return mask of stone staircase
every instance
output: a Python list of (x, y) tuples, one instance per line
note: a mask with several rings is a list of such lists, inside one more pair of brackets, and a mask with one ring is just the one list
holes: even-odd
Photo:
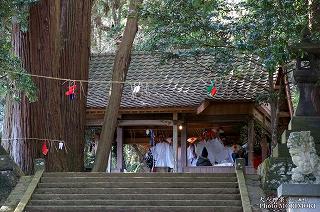
[(80, 173), (63, 172), (57, 173), (44, 172), (42, 177), (25, 210), (29, 212), (45, 211), (56, 212), (76, 211), (79, 212), (84, 211), (88, 212), (93, 211), (135, 211), (139, 212), (146, 211), (195, 211), (204, 212), (208, 211), (213, 212), (243, 212), (242, 205), (236, 174), (230, 173), (226, 174), (192, 173), (88, 173), (84, 172)]

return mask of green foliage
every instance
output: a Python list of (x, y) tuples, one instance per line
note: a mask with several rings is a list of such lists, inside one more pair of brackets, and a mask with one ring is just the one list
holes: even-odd
[(176, 49), (207, 48), (211, 48), (217, 46), (227, 46), (230, 35), (226, 29), (226, 25), (222, 20), (228, 18), (228, 13), (229, 9), (223, 0), (208, 0), (204, 1), (198, 0), (150, 0), (148, 1), (144, 1), (144, 5), (141, 11), (141, 21), (144, 37), (144, 41), (139, 45), (140, 49), (149, 50), (157, 50), (166, 51)]
[(25, 31), (27, 30), (27, 26), (28, 8), (30, 4), (37, 2), (37, 0), (5, 0), (1, 2), (0, 13), (0, 80), (0, 98), (3, 98), (7, 94), (11, 96), (15, 99), (19, 100), (22, 92), (28, 97), (29, 101), (36, 101), (36, 88), (30, 77), (26, 75), (26, 71), (22, 68), (21, 61), (15, 55), (12, 50), (11, 39), (11, 35), (12, 23), (14, 22), (20, 25), (21, 29)]
[[(281, 66), (285, 72), (291, 69), (290, 62), (304, 53), (293, 51), (293, 46), (306, 40), (319, 43), (320, 39), (319, 33), (314, 32), (308, 35), (309, 8), (305, 1), (289, 0), (262, 0), (260, 1), (252, 0), (228, 1), (222, 0), (146, 0), (141, 11), (141, 20), (140, 22), (143, 38), (138, 45), (138, 49), (150, 51), (158, 50), (164, 52), (175, 52), (166, 55), (165, 60), (174, 59), (177, 57), (186, 56), (196, 57), (199, 52), (214, 55), (216, 61), (213, 63), (213, 67), (207, 67), (208, 70), (216, 71), (219, 70), (222, 74), (227, 74), (233, 71), (233, 75), (241, 78), (247, 69), (253, 69), (247, 64), (252, 63), (273, 76), (275, 72)], [(268, 103), (273, 102), (280, 98), (279, 92), (266, 92), (265, 95), (258, 96), (257, 101), (260, 103)], [(212, 68), (219, 64), (219, 68)]]
[(127, 144), (128, 145), (124, 145), (124, 156), (125, 168), (127, 172), (138, 172), (142, 164), (140, 163), (139, 158), (134, 149), (132, 146)]
[(92, 28), (91, 35), (91, 51), (95, 53), (99, 53), (106, 52), (115, 51), (117, 42), (120, 40), (125, 24), (124, 18), (127, 14), (128, 5), (126, 0), (115, 0), (111, 1), (103, 0), (95, 0), (92, 11), (91, 24)]
[(233, 28), (234, 42), (235, 46), (244, 52), (258, 56), (262, 62), (265, 69), (270, 72), (275, 72), (278, 66), (282, 66), (289, 62), (293, 57), (295, 60), (295, 56), (291, 50), (291, 45), (298, 43), (302, 40), (304, 30), (307, 26), (308, 22), (308, 7), (306, 6), (304, 1), (288, 0), (284, 1), (272, 0), (263, 0), (259, 1), (251, 0), (241, 2), (238, 6), (238, 11), (242, 13), (241, 17), (237, 23), (235, 23)]
[(295, 87), (292, 89), (292, 100), (294, 111), (295, 111), (297, 107), (299, 102), (299, 98), (300, 94), (298, 89), (297, 86), (293, 86)]

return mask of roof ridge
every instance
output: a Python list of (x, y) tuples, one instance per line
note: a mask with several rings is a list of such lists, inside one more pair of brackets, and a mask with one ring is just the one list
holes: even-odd
[[(133, 50), (132, 55), (151, 55), (160, 54), (164, 52), (154, 51), (151, 52), (147, 51), (134, 51)], [(89, 56), (93, 57), (108, 56), (115, 56), (116, 54), (116, 52), (108, 52), (106, 53), (91, 53), (91, 55)]]

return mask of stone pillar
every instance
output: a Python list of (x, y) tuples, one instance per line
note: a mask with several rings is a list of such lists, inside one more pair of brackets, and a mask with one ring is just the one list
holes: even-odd
[[(320, 80), (320, 46), (306, 43), (304, 43), (301, 47), (297, 49), (307, 52), (306, 57), (297, 59), (296, 70), (293, 72), (294, 78), (300, 91), (299, 102), (293, 118), (292, 119), (289, 125), (289, 130), (294, 131), (311, 131), (311, 134), (319, 146), (320, 144), (320, 87), (318, 83)], [(318, 146), (318, 152), (320, 149)]]
[(245, 160), (242, 158), (237, 158), (235, 161), (235, 168), (236, 170), (240, 170), (244, 171), (245, 169)]
[(278, 200), (277, 202), (279, 207), (281, 203), (285, 203), (282, 198), (287, 201), (287, 207), (285, 207), (286, 211), (289, 212), (314, 212), (319, 211), (320, 205), (320, 184), (282, 184), (277, 190)]
[(187, 125), (185, 125), (182, 130), (181, 135), (181, 164), (182, 170), (180, 171), (184, 172), (184, 170), (187, 165), (187, 146), (186, 148), (187, 144)]
[(117, 170), (120, 172), (124, 171), (123, 170), (123, 128), (118, 127), (117, 130), (117, 136), (116, 140), (117, 144)]
[(34, 172), (41, 170), (44, 170), (45, 168), (45, 160), (42, 158), (38, 158), (34, 160)]

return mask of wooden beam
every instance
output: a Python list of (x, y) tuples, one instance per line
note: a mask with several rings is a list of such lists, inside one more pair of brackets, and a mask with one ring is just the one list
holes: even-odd
[(291, 116), (290, 112), (285, 112), (281, 111), (280, 113), (279, 111), (279, 118), (291, 118)]
[(203, 112), (210, 104), (210, 102), (206, 100), (205, 100), (197, 107), (196, 112), (197, 115)]
[(123, 170), (123, 128), (118, 127), (117, 130), (117, 136), (116, 140), (117, 144), (117, 168), (121, 173)]
[(178, 172), (178, 127), (177, 123), (178, 117), (178, 113), (173, 113), (173, 123), (174, 121), (173, 128), (173, 145), (174, 161), (174, 166), (173, 170), (174, 172)]
[(200, 123), (198, 122), (205, 123), (219, 123), (238, 122), (247, 122), (250, 116), (249, 115), (241, 114), (236, 114), (232, 115), (197, 115), (199, 116), (192, 115), (194, 116), (188, 115), (186, 117), (186, 121), (189, 123)]
[(253, 153), (254, 139), (255, 135), (254, 137), (254, 120), (252, 119), (250, 119), (248, 123), (248, 166), (253, 166)]
[(118, 126), (120, 127), (131, 126), (173, 126), (173, 121), (171, 120), (119, 120), (118, 122)]
[(187, 125), (184, 125), (182, 130), (181, 133), (181, 171), (184, 172), (184, 170), (187, 165), (187, 146), (186, 148), (187, 142)]
[[(173, 125), (173, 121), (171, 120), (120, 120), (118, 121), (118, 125), (119, 127), (136, 126), (171, 126)], [(91, 119), (86, 121), (86, 126), (102, 126), (104, 120), (102, 119)]]
[[(135, 114), (148, 113), (172, 113), (177, 112), (182, 113), (180, 112), (187, 113), (195, 113), (195, 111), (196, 107), (157, 107), (153, 108), (120, 108), (119, 111), (120, 114), (132, 114), (137, 113)], [(89, 114), (104, 114), (105, 110), (105, 108), (101, 107), (95, 108), (89, 107), (87, 108), (86, 109), (86, 113)]]
[(261, 149), (262, 153), (261, 151), (262, 162), (263, 161), (268, 157), (269, 149), (267, 139), (267, 137), (265, 133), (263, 133), (262, 136), (262, 138), (260, 142)]

